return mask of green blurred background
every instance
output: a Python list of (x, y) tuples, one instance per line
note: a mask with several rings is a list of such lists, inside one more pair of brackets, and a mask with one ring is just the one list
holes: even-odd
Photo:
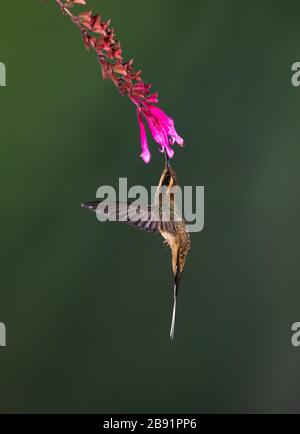
[(77, 30), (50, 0), (46, 5), (41, 2), (2, 2), (0, 18), (0, 61), (7, 64), (7, 87), (0, 88), (1, 143), (0, 172), (1, 197), (0, 320), (7, 325), (7, 348), (0, 348), (0, 412), (53, 412), (300, 412), (300, 349), (293, 348), (290, 341), (292, 323), (300, 320), (299, 224), (300, 90), (291, 86), (291, 64), (300, 60), (300, 5), (299, 1), (177, 0), (130, 1), (90, 0), (88, 5), (107, 18), (111, 17), (128, 59), (134, 56), (136, 64), (160, 92), (160, 105), (175, 118), (178, 130), (186, 139), (186, 149), (177, 151), (173, 162), (183, 185), (205, 185), (205, 231), (193, 236), (191, 253), (183, 276), (175, 343), (171, 344), (168, 338), (171, 315), (172, 277), (169, 253), (162, 248), (162, 240), (122, 225), (97, 223), (96, 217), (79, 207), (81, 201), (94, 199), (97, 188), (104, 184), (118, 186), (118, 177), (128, 177), (129, 185), (156, 185), (164, 161), (155, 144), (151, 143), (152, 163), (146, 167), (140, 159), (139, 135), (134, 108), (126, 98), (121, 98), (111, 82), (103, 82), (95, 56), (86, 52)]

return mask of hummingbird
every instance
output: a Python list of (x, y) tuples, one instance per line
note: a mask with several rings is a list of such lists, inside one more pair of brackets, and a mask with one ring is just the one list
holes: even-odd
[[(113, 206), (107, 201), (101, 201), (87, 202), (82, 204), (83, 208), (93, 211), (100, 215), (106, 215), (110, 219), (121, 223), (125, 223), (144, 231), (156, 234), (160, 234), (164, 240), (163, 245), (170, 248), (172, 260), (172, 268), (174, 276), (173, 295), (173, 309), (170, 334), (170, 339), (174, 341), (177, 302), (180, 282), (185, 265), (187, 256), (191, 246), (191, 238), (187, 228), (187, 224), (178, 211), (178, 207), (176, 201), (176, 189), (179, 185), (177, 175), (171, 165), (170, 160), (165, 151), (165, 166), (161, 175), (154, 197), (154, 204), (150, 205), (138, 205), (134, 209), (130, 202), (124, 203), (118, 202)], [(133, 213), (138, 217), (132, 218)]]

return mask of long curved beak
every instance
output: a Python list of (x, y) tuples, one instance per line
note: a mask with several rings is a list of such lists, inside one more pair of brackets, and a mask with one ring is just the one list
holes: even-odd
[(170, 169), (171, 167), (170, 160), (167, 154), (166, 150), (164, 151), (165, 157), (165, 165), (166, 169)]

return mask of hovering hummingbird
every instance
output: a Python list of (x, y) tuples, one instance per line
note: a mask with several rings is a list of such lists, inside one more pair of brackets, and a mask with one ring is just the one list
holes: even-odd
[[(178, 212), (178, 208), (176, 202), (176, 194), (173, 193), (179, 185), (177, 175), (171, 166), (170, 161), (165, 152), (166, 162), (155, 195), (154, 205), (138, 205), (133, 208), (131, 203), (126, 203), (116, 202), (113, 207), (108, 201), (97, 202), (89, 202), (82, 204), (82, 207), (95, 212), (100, 215), (107, 215), (111, 220), (128, 224), (141, 230), (151, 233), (161, 234), (164, 239), (164, 245), (171, 249), (172, 259), (172, 265), (174, 276), (174, 287), (173, 291), (174, 300), (170, 336), (171, 340), (174, 340), (177, 300), (180, 280), (191, 244), (190, 235), (185, 221)], [(135, 218), (131, 218), (134, 214)]]

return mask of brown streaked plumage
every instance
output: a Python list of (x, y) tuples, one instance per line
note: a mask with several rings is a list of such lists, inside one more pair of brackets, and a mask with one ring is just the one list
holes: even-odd
[[(179, 186), (177, 176), (171, 165), (169, 160), (166, 155), (166, 163), (157, 188), (153, 205), (140, 205), (133, 209), (131, 203), (120, 203), (112, 204), (106, 201), (83, 203), (83, 207), (95, 212), (100, 215), (105, 215), (114, 220), (119, 222), (128, 224), (141, 230), (151, 233), (160, 233), (164, 239), (164, 244), (170, 247), (172, 258), (172, 267), (174, 275), (174, 299), (170, 338), (174, 339), (176, 312), (178, 292), (180, 279), (185, 266), (186, 259), (191, 245), (190, 235), (187, 229), (186, 223), (178, 211), (176, 200), (176, 187)], [(140, 215), (138, 219), (131, 219), (130, 216), (135, 213)]]

